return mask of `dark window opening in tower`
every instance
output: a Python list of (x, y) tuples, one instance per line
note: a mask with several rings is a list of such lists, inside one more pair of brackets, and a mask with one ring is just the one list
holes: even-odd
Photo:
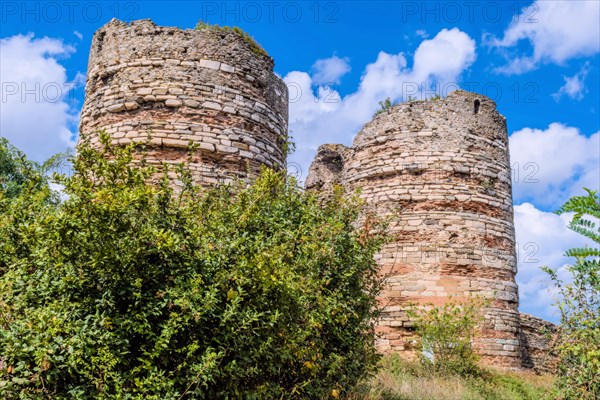
[(481, 100), (477, 99), (474, 102), (474, 114), (477, 114), (479, 110), (480, 106), (480, 101)]

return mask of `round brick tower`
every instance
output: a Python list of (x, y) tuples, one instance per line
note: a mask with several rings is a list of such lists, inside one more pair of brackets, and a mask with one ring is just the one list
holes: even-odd
[(379, 114), (358, 133), (351, 148), (329, 145), (320, 148), (306, 181), (306, 188), (329, 192), (331, 184), (338, 183), (350, 190), (359, 188), (369, 207), (380, 216), (391, 220), (392, 242), (383, 248), (379, 256), (382, 273), (389, 276), (381, 301), (384, 308), (379, 328), (383, 335), (378, 345), (385, 351), (411, 351), (411, 324), (403, 309), (407, 302), (442, 304), (451, 296), (461, 298), (472, 294), (482, 294), (491, 299), (476, 346), (485, 364), (508, 368), (521, 368), (519, 335), (518, 290), (515, 282), (516, 262), (508, 140), (505, 118), (497, 112), (494, 101), (474, 93), (455, 91), (445, 99), (402, 103)]
[(198, 150), (194, 155), (191, 166), (198, 181), (209, 184), (254, 176), (262, 165), (278, 169), (285, 168), (285, 143), (287, 139), (288, 93), (286, 85), (273, 71), (274, 62), (264, 51), (240, 32), (214, 28), (180, 30), (172, 27), (159, 27), (149, 20), (140, 20), (127, 23), (113, 19), (95, 33), (89, 58), (85, 100), (81, 116), (80, 132), (82, 137), (91, 136), (92, 143), (97, 140), (97, 132), (103, 128), (111, 135), (116, 145), (124, 145), (134, 142), (150, 142), (148, 161), (156, 163), (177, 163), (187, 159), (189, 141), (198, 145)]

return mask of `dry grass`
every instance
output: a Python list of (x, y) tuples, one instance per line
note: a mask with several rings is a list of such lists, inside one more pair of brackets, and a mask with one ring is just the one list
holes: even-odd
[(374, 386), (368, 396), (373, 399), (389, 397), (391, 395), (398, 398), (423, 399), (454, 400), (463, 400), (469, 396), (469, 389), (462, 380), (456, 377), (432, 377), (405, 375), (399, 376), (390, 372), (384, 371), (377, 376)]
[(430, 373), (417, 363), (405, 361), (397, 356), (388, 356), (382, 360), (382, 367), (375, 377), (367, 384), (356, 391), (350, 398), (354, 400), (508, 400), (550, 400), (556, 397), (553, 387), (554, 383), (554, 377), (547, 375), (536, 375), (532, 373), (504, 373), (492, 371), (483, 371), (479, 377), (441, 376)]

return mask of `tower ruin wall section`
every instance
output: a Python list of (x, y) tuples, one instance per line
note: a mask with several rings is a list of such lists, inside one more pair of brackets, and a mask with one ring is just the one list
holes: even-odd
[[(390, 222), (392, 241), (383, 248), (378, 257), (382, 273), (387, 275), (386, 286), (380, 299), (384, 307), (378, 330), (383, 334), (378, 346), (383, 350), (410, 351), (412, 340), (410, 332), (411, 322), (404, 311), (407, 302), (444, 304), (449, 296), (466, 297), (473, 293), (483, 295), (492, 301), (485, 311), (485, 321), (475, 343), (485, 363), (505, 368), (520, 368), (521, 364), (519, 333), (518, 292), (515, 281), (516, 265), (508, 138), (505, 120), (497, 111), (494, 101), (473, 93), (455, 91), (445, 99), (403, 103), (379, 114), (358, 133), (351, 148), (325, 146), (320, 149), (306, 179), (307, 188), (327, 188), (333, 180), (349, 190), (359, 189), (369, 208)], [(335, 151), (342, 167), (333, 168), (326, 161), (334, 158)]]
[(97, 132), (103, 128), (110, 134), (115, 144), (126, 145), (135, 142), (145, 142), (150, 144), (149, 162), (177, 163), (186, 159), (189, 141), (199, 146), (190, 166), (198, 179), (208, 184), (239, 178), (243, 179), (256, 174), (262, 164), (277, 169), (285, 168), (285, 144), (287, 140), (288, 94), (286, 85), (273, 71), (274, 61), (237, 33), (220, 29), (184, 30), (171, 27), (159, 27), (149, 20), (140, 20), (127, 23), (113, 19), (95, 33), (90, 54), (85, 97), (80, 126), (81, 136), (97, 141)]
[(558, 330), (558, 326), (552, 323), (533, 316), (528, 314), (520, 313), (521, 328), (520, 332), (521, 340), (521, 348), (524, 367), (540, 372), (549, 373), (556, 372), (559, 360), (556, 350), (556, 345)]

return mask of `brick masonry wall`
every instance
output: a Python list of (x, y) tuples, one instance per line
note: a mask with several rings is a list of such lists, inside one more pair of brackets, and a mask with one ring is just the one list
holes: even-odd
[[(377, 116), (359, 132), (352, 146), (322, 145), (306, 179), (306, 187), (328, 195), (335, 183), (349, 190), (360, 188), (368, 206), (382, 217), (392, 219), (391, 229), (394, 239), (378, 256), (382, 272), (389, 277), (381, 299), (385, 312), (378, 328), (383, 336), (378, 344), (381, 350), (412, 352), (411, 322), (403, 311), (407, 301), (441, 304), (450, 296), (465, 296), (471, 293), (484, 294), (493, 301), (485, 312), (485, 323), (476, 344), (486, 364), (509, 368), (529, 367), (543, 370), (548, 363), (542, 354), (547, 345), (538, 328), (547, 323), (530, 316), (519, 316), (510, 174), (506, 125), (491, 99), (458, 90), (443, 100), (403, 103)], [(190, 140), (200, 147), (193, 156), (191, 167), (198, 181), (207, 184), (255, 176), (261, 164), (278, 169), (285, 167), (284, 147), (287, 139), (288, 93), (284, 82), (273, 73), (273, 60), (266, 55), (256, 53), (248, 42), (236, 33), (219, 30), (186, 30), (157, 26), (147, 19), (129, 23), (113, 20), (97, 31), (93, 38), (80, 128), (81, 136), (97, 142), (97, 130), (104, 129), (112, 136), (114, 145), (142, 142), (149, 143), (148, 161), (152, 163), (176, 163), (186, 159)]]
[(485, 295), (491, 300), (476, 346), (486, 364), (506, 368), (521, 368), (521, 358), (517, 286), (515, 282), (516, 266), (508, 139), (505, 118), (497, 112), (495, 102), (473, 93), (454, 91), (446, 99), (402, 103), (378, 115), (358, 133), (351, 148), (338, 145), (325, 145), (320, 148), (306, 180), (306, 187), (328, 193), (335, 182), (350, 190), (360, 188), (368, 206), (381, 217), (390, 218), (393, 241), (383, 248), (378, 258), (383, 273), (389, 276), (381, 300), (384, 312), (378, 329), (384, 335), (377, 345), (384, 351), (412, 351), (411, 324), (402, 307), (408, 302), (443, 304), (449, 296), (462, 297), (472, 293)]
[(531, 315), (520, 313), (521, 327), (520, 333), (523, 367), (533, 369), (539, 372), (555, 372), (558, 362), (557, 356), (551, 350), (555, 340), (558, 327), (554, 324)]
[(148, 141), (151, 145), (149, 162), (177, 163), (186, 159), (188, 142), (192, 141), (199, 146), (191, 166), (198, 180), (209, 184), (254, 176), (262, 164), (279, 170), (285, 167), (284, 143), (287, 139), (288, 91), (283, 81), (273, 73), (273, 60), (267, 55), (257, 54), (246, 40), (234, 32), (208, 29), (200, 30), (182, 30), (171, 27), (159, 27), (149, 20), (140, 20), (127, 23), (113, 19), (95, 33), (89, 58), (85, 100), (81, 116), (80, 132), (82, 137), (91, 135), (93, 141), (98, 130), (106, 129), (117, 145)]

